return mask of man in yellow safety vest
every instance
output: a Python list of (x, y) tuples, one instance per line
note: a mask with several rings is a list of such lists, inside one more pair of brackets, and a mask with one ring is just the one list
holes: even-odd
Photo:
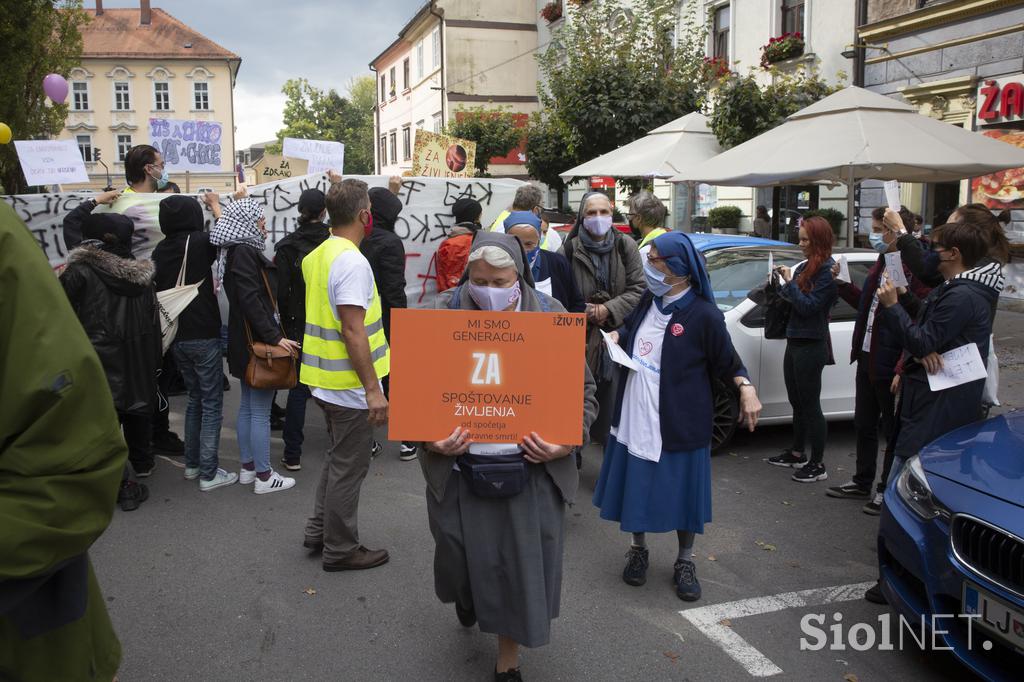
[(331, 173), (332, 184), (325, 198), (330, 221), (330, 237), (306, 256), (301, 265), (306, 288), (306, 315), (300, 376), (325, 414), (330, 443), (316, 494), (313, 514), (306, 523), (304, 547), (321, 553), (324, 571), (368, 569), (387, 563), (389, 556), (386, 550), (370, 550), (360, 544), (357, 525), (359, 492), (370, 465), (373, 428), (387, 422), (388, 405), (379, 380), (389, 373), (390, 355), (383, 328), (381, 304), (370, 264), (358, 249), (362, 239), (373, 228), (366, 182), (352, 179), (343, 180)]

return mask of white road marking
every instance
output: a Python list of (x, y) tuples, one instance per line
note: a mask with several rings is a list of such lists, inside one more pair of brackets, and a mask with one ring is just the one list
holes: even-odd
[(784, 671), (729, 627), (721, 624), (721, 621), (775, 612), (787, 609), (850, 601), (862, 598), (864, 591), (873, 586), (874, 581), (854, 584), (812, 589), (769, 596), (752, 598), (680, 611), (681, 615), (738, 663), (753, 677), (767, 677), (780, 674)]

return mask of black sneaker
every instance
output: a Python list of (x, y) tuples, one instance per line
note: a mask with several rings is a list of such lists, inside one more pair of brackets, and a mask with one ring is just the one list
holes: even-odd
[(382, 444), (378, 441), (374, 440), (373, 445), (372, 443), (371, 449), (370, 456), (371, 454), (371, 459), (377, 457), (381, 452), (383, 448)]
[(184, 456), (184, 444), (178, 435), (170, 431), (154, 434), (151, 441), (151, 453), (169, 456)]
[(880, 511), (883, 503), (883, 492), (876, 492), (873, 498), (862, 507), (862, 511), (866, 514), (874, 516), (880, 515)]
[(458, 620), (463, 627), (469, 628), (476, 624), (477, 620), (475, 611), (471, 606), (467, 609), (463, 608), (457, 601), (455, 607)]
[(417, 459), (418, 455), (418, 449), (415, 443), (402, 442), (400, 448), (399, 457), (401, 461), (411, 461)]
[(794, 455), (792, 451), (787, 449), (778, 455), (765, 460), (770, 464), (782, 467), (791, 467), (798, 468), (804, 466), (808, 461), (805, 455), (801, 455), (798, 457)]
[(826, 490), (826, 495), (833, 498), (850, 499), (869, 499), (871, 495), (870, 489), (865, 489), (851, 481), (842, 485), (830, 487)]
[(140, 505), (148, 499), (149, 495), (148, 486), (131, 480), (127, 480), (122, 483), (118, 493), (118, 497), (117, 501), (122, 511), (127, 512), (133, 511), (138, 509)]
[(150, 477), (152, 473), (155, 468), (155, 460), (148, 465), (149, 466), (144, 467), (142, 466), (132, 465), (133, 470), (137, 478), (145, 478)]
[(866, 591), (864, 595), (865, 600), (875, 604), (879, 604), (884, 605), (888, 603), (881, 589), (880, 581)]
[(646, 582), (646, 573), (649, 566), (649, 553), (647, 548), (641, 547), (631, 546), (626, 556), (627, 562), (622, 575), (623, 581), (627, 584), (633, 586), (643, 586)]
[(792, 480), (803, 483), (811, 483), (819, 481), (827, 480), (828, 476), (825, 468), (823, 464), (818, 464), (808, 463), (803, 466), (792, 476)]
[(495, 670), (494, 676), (495, 682), (522, 682), (522, 677), (519, 668), (514, 668), (500, 673)]
[(700, 584), (696, 576), (695, 564), (691, 561), (687, 560), (677, 560), (674, 566), (674, 573), (673, 580), (676, 587), (676, 591), (677, 595), (681, 600), (691, 602), (699, 600), (701, 596), (701, 589)]

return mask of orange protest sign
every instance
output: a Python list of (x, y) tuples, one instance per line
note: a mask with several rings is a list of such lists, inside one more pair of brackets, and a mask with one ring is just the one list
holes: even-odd
[[(473, 441), (483, 443), (519, 443), (523, 436), (535, 431), (550, 444), (581, 445), (585, 354), (585, 318), (582, 314), (554, 313), (395, 309), (391, 313), (391, 357), (389, 435), (390, 440), (435, 441), (448, 437), (457, 425), (469, 429)], [(562, 360), (549, 362), (552, 352)]]

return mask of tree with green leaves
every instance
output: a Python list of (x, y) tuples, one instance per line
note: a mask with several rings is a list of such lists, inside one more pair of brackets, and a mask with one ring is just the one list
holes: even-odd
[(532, 177), (546, 184), (557, 191), (561, 209), (566, 185), (558, 174), (577, 165), (579, 161), (573, 151), (577, 146), (572, 138), (572, 132), (564, 121), (549, 112), (536, 112), (531, 117), (527, 131), (526, 152), (526, 169)]
[[(56, 135), (62, 130), (68, 113), (68, 104), (50, 105), (43, 91), (42, 81), (48, 73), (68, 74), (71, 69), (80, 64), (82, 48), (81, 28), (90, 20), (80, 0), (23, 0), (17, 3), (10, 3), (0, 15), (0, 43), (4, 52), (3, 74), (0, 78), (0, 120), (11, 128), (15, 140), (25, 140), (45, 138)], [(0, 187), (5, 194), (25, 193), (27, 186), (13, 144), (0, 145)]]
[(521, 142), (524, 132), (522, 128), (517, 126), (514, 114), (506, 108), (492, 108), (478, 107), (454, 111), (454, 118), (445, 128), (445, 134), (475, 142), (476, 146), (475, 164), (477, 177), (488, 177), (487, 169), (492, 158), (506, 156)]
[(347, 98), (340, 95), (334, 89), (324, 90), (317, 88), (302, 78), (288, 80), (281, 89), (287, 98), (283, 114), (284, 127), (277, 134), (278, 144), (268, 146), (267, 154), (281, 154), (283, 137), (336, 141), (345, 143), (345, 174), (372, 174), (374, 170), (373, 143), (373, 107), (375, 103), (375, 81), (371, 76), (353, 79), (349, 85)]

